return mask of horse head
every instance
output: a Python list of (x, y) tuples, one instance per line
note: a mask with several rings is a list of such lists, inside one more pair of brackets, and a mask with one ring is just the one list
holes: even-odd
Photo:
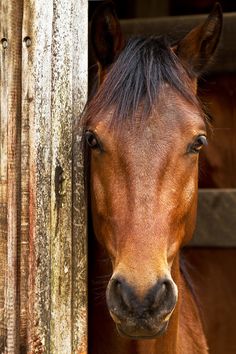
[(138, 37), (125, 41), (112, 3), (108, 1), (100, 6), (93, 19), (91, 29), (93, 46), (99, 67), (100, 85), (96, 94), (89, 103), (85, 116), (85, 139), (90, 157), (90, 183), (91, 207), (94, 231), (97, 238), (107, 251), (112, 263), (113, 273), (107, 287), (106, 296), (108, 309), (121, 334), (134, 338), (152, 338), (164, 333), (178, 302), (178, 259), (180, 247), (191, 239), (195, 224), (197, 201), (198, 177), (198, 158), (200, 150), (207, 144), (207, 133), (206, 118), (196, 95), (197, 79), (214, 54), (220, 35), (222, 23), (222, 16), (220, 6), (216, 5), (206, 21), (195, 28), (176, 44), (171, 45), (162, 37)]

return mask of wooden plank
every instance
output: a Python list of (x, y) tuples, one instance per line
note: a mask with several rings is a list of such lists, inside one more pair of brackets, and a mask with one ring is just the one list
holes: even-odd
[[(29, 266), (27, 335), (26, 350), (30, 353), (50, 353), (50, 256), (51, 220), (50, 216), (51, 206), (51, 93), (51, 49), (53, 6), (51, 1), (32, 1), (24, 1), (23, 33), (22, 80), (22, 120), (26, 124), (22, 126), (26, 144), (28, 138), (29, 150), (25, 152), (25, 167), (29, 174), (25, 181), (29, 181), (28, 194), (26, 185), (25, 205), (26, 229), (28, 228), (29, 256), (28, 262)], [(27, 218), (27, 202), (28, 206), (28, 221)]]
[(51, 325), (50, 352), (57, 354), (60, 350), (61, 354), (72, 353), (72, 310), (71, 306), (72, 298), (72, 227), (71, 219), (72, 175), (71, 163), (72, 159), (72, 66), (73, 59), (71, 54), (72, 52), (73, 41), (71, 29), (71, 1), (65, 2), (58, 0), (53, 15), (52, 50), (53, 54), (52, 61), (52, 100), (51, 104), (52, 134), (52, 171), (51, 182), (52, 186), (51, 191), (52, 195), (51, 208), (51, 289)]
[(0, 49), (0, 102), (1, 100), (0, 109), (0, 270), (1, 268), (0, 277), (0, 353), (4, 353), (6, 345), (7, 333), (6, 308), (5, 304), (7, 269), (7, 131), (8, 109), (6, 97), (7, 97), (8, 85), (7, 69), (8, 67), (8, 53), (7, 46), (8, 48), (7, 16), (7, 4), (3, 0), (0, 4), (0, 12), (1, 16), (0, 27), (1, 44)]
[(0, 275), (0, 353), (15, 353), (22, 352), (35, 353), (87, 353), (87, 266), (86, 213), (83, 183), (83, 164), (80, 141), (82, 132), (78, 128), (79, 117), (85, 104), (87, 95), (87, 0), (81, 0), (48, 0), (5, 1), (1, 2), (1, 21), (0, 26), (2, 38), (0, 52), (1, 69), (0, 144), (0, 264), (2, 271)]
[(194, 237), (190, 244), (194, 246), (202, 246), (206, 247), (210, 246), (215, 247), (236, 247), (236, 220), (235, 216), (236, 210), (236, 189), (204, 189), (199, 191), (199, 202), (197, 218), (197, 225)]
[(21, 108), (21, 39), (22, 17), (22, 1), (13, 0), (10, 2), (6, 2), (7, 6), (8, 28), (8, 38), (9, 44), (7, 49), (8, 51), (8, 115), (7, 141), (7, 197), (8, 201), (7, 206), (7, 221), (8, 225), (7, 230), (8, 247), (7, 254), (7, 273), (6, 296), (7, 326), (7, 353), (19, 353), (19, 294), (18, 287), (19, 283), (18, 272), (18, 254), (19, 250), (18, 245), (20, 214), (20, 137), (21, 135), (20, 130), (21, 124), (20, 120)]
[(88, 78), (88, 33), (84, 29), (88, 29), (88, 4), (87, 0), (82, 0), (78, 1), (74, 1), (72, 10), (73, 18), (73, 38), (75, 38), (73, 45), (73, 63), (72, 74), (73, 78), (72, 85), (72, 96), (73, 140), (72, 163), (73, 167), (72, 176), (73, 207), (72, 212), (72, 242), (73, 246), (72, 251), (72, 310), (73, 317), (72, 330), (72, 347), (73, 353), (82, 354), (87, 353), (87, 326), (88, 322), (87, 313), (87, 303), (88, 299), (87, 288), (87, 232), (86, 223), (87, 225), (85, 198), (84, 192), (83, 159), (81, 148), (81, 140), (82, 132), (79, 127), (79, 117), (87, 100)]
[[(186, 33), (196, 25), (203, 21), (207, 17), (204, 15), (193, 15), (189, 16), (179, 16), (156, 18), (140, 19), (122, 20), (122, 27), (127, 37), (140, 34), (153, 34), (157, 35), (164, 34), (169, 34), (172, 39), (177, 40), (184, 36)], [(231, 72), (236, 70), (236, 63), (235, 59), (236, 55), (236, 48), (234, 39), (236, 35), (236, 13), (224, 13), (224, 24), (223, 31), (218, 51), (212, 64), (209, 68), (211, 72)]]
[(29, 137), (30, 127), (30, 118), (32, 105), (31, 102), (32, 98), (31, 94), (32, 92), (30, 74), (31, 61), (30, 54), (30, 48), (31, 40), (28, 36), (31, 32), (31, 28), (32, 22), (28, 20), (29, 7), (27, 2), (24, 1), (22, 32), (22, 62), (21, 73), (22, 77), (21, 98), (21, 214), (20, 237), (19, 243), (20, 245), (19, 264), (20, 284), (20, 346), (20, 352), (27, 352), (27, 339), (29, 335), (28, 326), (29, 328), (29, 268), (29, 253), (30, 249), (29, 244), (29, 238), (30, 224), (29, 226), (30, 210), (29, 206), (30, 204), (30, 167), (29, 163), (30, 155)]
[[(51, 342), (50, 347), (51, 353), (86, 353), (86, 334), (87, 330), (86, 311), (86, 281), (86, 234), (84, 213), (85, 209), (83, 196), (82, 157), (77, 155), (78, 150), (74, 151), (74, 172), (73, 177), (75, 184), (72, 184), (72, 157), (73, 129), (76, 119), (82, 110), (86, 100), (87, 82), (87, 38), (84, 30), (87, 26), (87, 2), (73, 0), (66, 3), (62, 0), (58, 0), (54, 13), (52, 51), (53, 51), (52, 72), (52, 180), (53, 182), (51, 212), (52, 224), (51, 261), (51, 279), (52, 283), (51, 294), (52, 298), (51, 309)], [(72, 218), (72, 197), (74, 202), (73, 215), (73, 221)]]
[[(81, 0), (61, 1), (30, 0), (25, 2), (24, 13), (23, 39), (25, 39), (25, 46), (23, 50), (23, 69), (24, 75), (22, 103), (22, 113), (26, 123), (29, 122), (29, 127), (25, 126), (25, 142), (29, 137), (29, 150), (25, 147), (25, 158), (29, 160), (24, 167), (29, 174), (29, 195), (27, 195), (27, 178), (25, 182), (26, 193), (24, 198), (29, 198), (29, 213), (25, 207), (25, 218), (29, 220), (29, 304), (28, 333), (28, 352), (37, 353), (87, 353), (87, 324), (86, 233), (85, 207), (83, 195), (82, 160), (77, 149), (72, 160), (73, 131), (74, 127), (86, 101), (87, 89), (87, 39), (86, 35), (87, 21), (87, 1)], [(72, 185), (72, 171), (77, 180)], [(72, 200), (75, 206), (73, 211)], [(30, 45), (27, 47), (27, 39)]]

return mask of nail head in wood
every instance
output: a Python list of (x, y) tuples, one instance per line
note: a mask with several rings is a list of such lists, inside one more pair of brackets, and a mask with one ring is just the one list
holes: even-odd
[(27, 48), (31, 46), (32, 42), (30, 37), (26, 36), (24, 39), (24, 42)]
[(1, 41), (3, 49), (6, 49), (8, 46), (8, 42), (6, 38), (2, 38)]

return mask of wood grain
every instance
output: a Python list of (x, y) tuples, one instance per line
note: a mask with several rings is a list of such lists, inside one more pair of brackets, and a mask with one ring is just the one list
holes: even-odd
[[(1, 151), (0, 200), (0, 265), (3, 270), (0, 275), (0, 353), (87, 353), (87, 276), (86, 221), (83, 185), (83, 169), (80, 140), (81, 130), (74, 131), (86, 101), (87, 91), (87, 1), (37, 0), (3, 1), (1, 3), (1, 33), (2, 39), (0, 51), (1, 69), (1, 107), (0, 124), (1, 138), (0, 147)], [(7, 39), (7, 48), (5, 44), (4, 39)]]

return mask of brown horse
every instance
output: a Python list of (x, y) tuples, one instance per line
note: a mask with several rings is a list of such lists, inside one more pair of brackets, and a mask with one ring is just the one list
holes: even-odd
[[(222, 22), (221, 8), (217, 5), (204, 23), (194, 29), (177, 44), (171, 45), (162, 37), (134, 38), (125, 43), (112, 3), (108, 0), (96, 11), (91, 28), (93, 45), (99, 66), (100, 85), (97, 93), (89, 103), (84, 117), (86, 153), (89, 170), (87, 176), (88, 192), (95, 238), (90, 238), (90, 273), (91, 285), (89, 309), (89, 352), (93, 354), (163, 354), (181, 354), (208, 353), (207, 345), (195, 297), (180, 265), (180, 247), (191, 239), (195, 224), (198, 181), (198, 154), (207, 142), (207, 129), (206, 118), (196, 97), (197, 79), (213, 55), (220, 37)], [(106, 299), (101, 293), (106, 287)]]

